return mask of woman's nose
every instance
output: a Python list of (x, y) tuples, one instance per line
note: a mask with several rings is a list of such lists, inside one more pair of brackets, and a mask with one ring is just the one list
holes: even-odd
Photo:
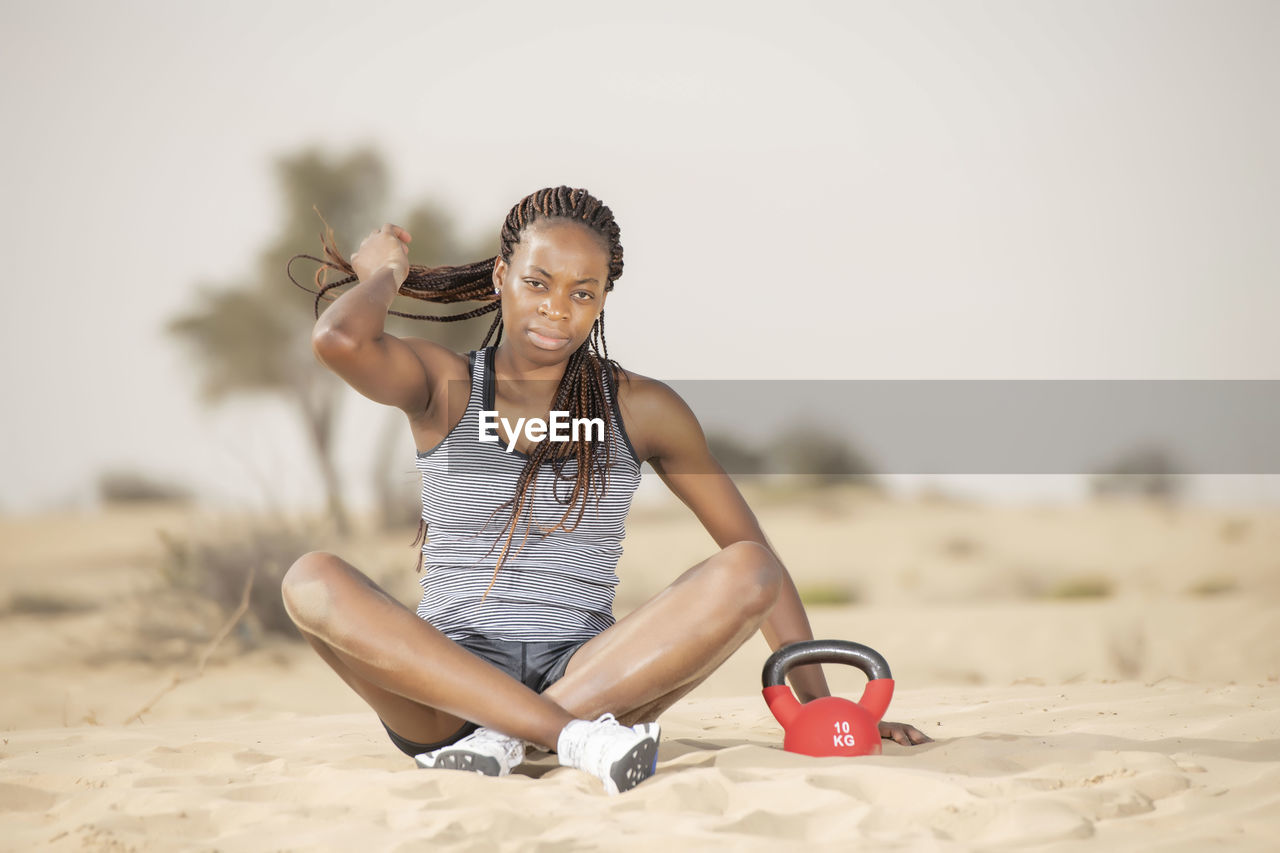
[(556, 318), (564, 316), (567, 312), (565, 308), (561, 303), (562, 300), (553, 293), (548, 293), (541, 302), (539, 307), (540, 313), (550, 318)]

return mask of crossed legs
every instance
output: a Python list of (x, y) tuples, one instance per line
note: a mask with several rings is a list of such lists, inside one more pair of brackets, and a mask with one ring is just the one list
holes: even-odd
[(777, 597), (784, 571), (770, 551), (757, 543), (738, 541), (696, 565), (648, 602), (582, 646), (572, 658), (563, 677), (540, 694), (445, 637), (348, 563), (331, 554), (313, 551), (297, 559), (284, 578), (282, 592), (287, 611), (306, 639), (349, 686), (366, 701), (394, 732), (411, 740), (428, 744), (451, 737), (468, 720), (551, 749), (564, 726), (573, 719), (591, 719), (610, 711), (625, 725), (654, 719), (711, 674), (759, 628)]

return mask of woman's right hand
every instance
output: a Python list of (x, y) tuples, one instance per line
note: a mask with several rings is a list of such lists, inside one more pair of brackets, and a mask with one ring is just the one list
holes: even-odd
[(398, 289), (407, 278), (409, 270), (408, 245), (411, 241), (411, 236), (406, 230), (390, 223), (386, 223), (363, 240), (357, 250), (350, 258), (351, 265), (361, 282), (369, 281), (381, 268), (390, 267)]

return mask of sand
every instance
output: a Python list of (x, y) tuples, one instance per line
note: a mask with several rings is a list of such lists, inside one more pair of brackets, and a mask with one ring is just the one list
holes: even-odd
[[(871, 643), (889, 658), (898, 686), (888, 717), (914, 723), (937, 740), (914, 748), (886, 742), (883, 755), (852, 759), (804, 757), (781, 750), (781, 732), (759, 697), (759, 673), (768, 650), (759, 636), (664, 717), (658, 774), (623, 796), (607, 797), (596, 780), (542, 755), (501, 780), (417, 768), (387, 742), (374, 716), (303, 645), (233, 633), (199, 676), (177, 685), (139, 719), (125, 722), (180, 674), (191, 674), (209, 632), (165, 630), (154, 618), (156, 527), (191, 523), (184, 510), (148, 508), (1, 522), (0, 663), (8, 687), (0, 701), (0, 849), (451, 850), (854, 849), (1273, 849), (1280, 826), (1280, 546), (1280, 515), (1112, 504), (1069, 508), (997, 508), (942, 502), (893, 502), (850, 496), (835, 516), (761, 505), (756, 512), (803, 589), (856, 581), (856, 599), (809, 607), (816, 634)], [(632, 520), (620, 615), (676, 570), (663, 567), (706, 550), (709, 540), (677, 512), (655, 511)], [(398, 538), (393, 544), (352, 544), (380, 572), (404, 582), (397, 594), (411, 599), (413, 578)], [(842, 527), (856, 545), (845, 566), (827, 564), (831, 527)], [(837, 694), (857, 697), (863, 676), (846, 668), (827, 668)]]

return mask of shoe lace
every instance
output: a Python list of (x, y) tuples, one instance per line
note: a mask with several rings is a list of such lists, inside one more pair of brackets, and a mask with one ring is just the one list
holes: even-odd
[(499, 746), (507, 756), (510, 761), (515, 762), (523, 752), (523, 741), (513, 738), (495, 730), (481, 727), (468, 736), (467, 740), (476, 745), (490, 743)]
[(593, 722), (578, 744), (578, 754), (574, 763), (580, 767), (598, 775), (606, 769), (612, 749), (621, 742), (631, 743), (635, 736), (634, 731), (619, 724), (612, 713), (605, 713)]

